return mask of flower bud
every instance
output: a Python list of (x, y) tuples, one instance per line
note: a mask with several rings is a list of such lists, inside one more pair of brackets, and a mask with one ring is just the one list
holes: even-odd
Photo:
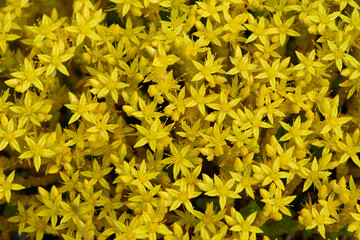
[(128, 105), (123, 105), (123, 106), (122, 108), (125, 113), (129, 116), (130, 116), (136, 111), (132, 106)]
[(319, 189), (319, 190), (318, 194), (319, 198), (324, 199), (327, 197), (328, 193), (327, 187), (325, 185), (321, 185)]
[(266, 149), (267, 156), (272, 157), (276, 155), (276, 150), (271, 145), (267, 144), (265, 146), (265, 151)]
[(270, 217), (276, 221), (279, 221), (283, 219), (281, 218), (283, 218), (281, 213), (279, 212), (272, 212), (270, 216)]

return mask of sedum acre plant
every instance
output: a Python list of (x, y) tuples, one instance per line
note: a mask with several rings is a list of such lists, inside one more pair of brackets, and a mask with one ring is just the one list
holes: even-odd
[(0, 239), (55, 239), (76, 240), (109, 239), (124, 240), (147, 239), (181, 240), (330, 239), (360, 239), (360, 159), (360, 97), (360, 9), (358, 1), (349, 0), (63, 0), (2, 0), (0, 7)]

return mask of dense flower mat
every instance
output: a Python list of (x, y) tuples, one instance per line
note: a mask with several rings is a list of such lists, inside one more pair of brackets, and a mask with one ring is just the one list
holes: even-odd
[(181, 240), (194, 239), (214, 240), (231, 239), (360, 239), (360, 191), (358, 186), (360, 175), (360, 97), (360, 18), (358, 1), (349, 0), (63, 0), (0, 0), (0, 234), (2, 239), (114, 239), (118, 240), (147, 239)]

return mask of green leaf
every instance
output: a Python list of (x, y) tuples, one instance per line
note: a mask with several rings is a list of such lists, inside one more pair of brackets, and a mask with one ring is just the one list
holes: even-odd
[(259, 207), (256, 202), (257, 201), (251, 200), (248, 205), (240, 209), (240, 212), (244, 218), (244, 219), (252, 213), (256, 211), (259, 212), (261, 211), (260, 207)]
[(284, 234), (286, 234), (296, 232), (296, 227), (293, 222), (291, 217), (287, 216), (288, 215), (283, 215), (283, 219), (280, 221), (276, 222), (272, 224), (266, 224), (260, 228), (264, 231), (264, 235), (266, 236), (273, 237), (278, 237)]
[(7, 204), (2, 215), (4, 217), (8, 217), (15, 216), (17, 212), (17, 206), (15, 205), (9, 205)]
[(206, 209), (207, 204), (212, 202), (213, 204), (213, 208), (215, 212), (219, 211), (220, 210), (219, 199), (220, 198), (214, 197), (209, 197), (201, 196), (195, 199), (196, 203), (195, 201), (196, 207), (197, 209), (201, 209), (201, 210), (205, 211)]
[(326, 233), (326, 238), (331, 240), (335, 240), (338, 236), (339, 237), (343, 236), (348, 233), (347, 231), (348, 223), (346, 226), (342, 228), (339, 232), (330, 232)]

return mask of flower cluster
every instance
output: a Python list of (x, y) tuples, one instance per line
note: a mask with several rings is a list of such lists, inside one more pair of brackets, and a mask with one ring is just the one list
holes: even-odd
[(0, 202), (1, 214), (0, 233), (5, 240), (18, 233), (26, 238), (40, 240), (52, 236), (67, 240), (84, 239), (151, 239), (179, 240), (196, 239), (214, 240), (229, 239), (253, 240), (279, 238), (285, 234), (316, 236), (326, 239), (335, 239), (343, 236), (360, 239), (360, 192), (359, 187), (360, 169), (360, 97), (360, 7), (356, 0), (131, 0), (6, 0), (0, 2)]

